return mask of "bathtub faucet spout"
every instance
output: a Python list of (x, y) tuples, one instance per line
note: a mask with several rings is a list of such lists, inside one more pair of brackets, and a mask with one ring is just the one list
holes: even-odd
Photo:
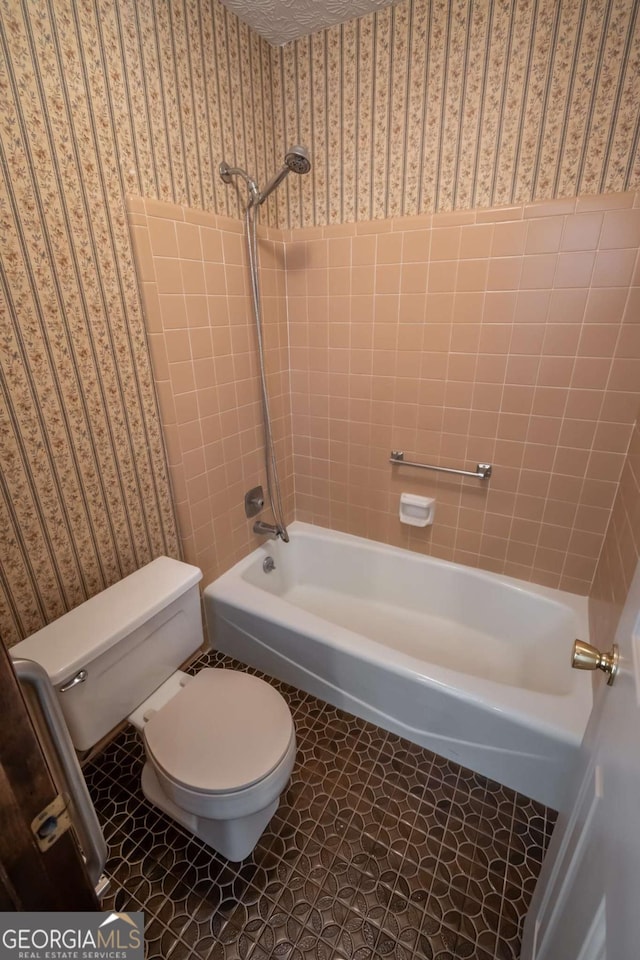
[(268, 523), (258, 519), (253, 526), (253, 532), (259, 535), (275, 540), (279, 538), (286, 542), (290, 540), (285, 530), (278, 525)]

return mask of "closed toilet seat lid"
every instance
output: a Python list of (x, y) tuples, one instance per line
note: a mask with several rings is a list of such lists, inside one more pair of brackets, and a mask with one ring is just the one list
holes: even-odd
[(248, 674), (232, 670), (207, 668), (201, 671), (174, 697), (149, 719), (144, 728), (144, 735), (150, 758), (169, 778), (191, 790), (213, 793), (239, 790), (265, 778), (282, 760), (289, 746), (293, 731), (293, 723), (289, 709), (282, 696), (266, 682)]

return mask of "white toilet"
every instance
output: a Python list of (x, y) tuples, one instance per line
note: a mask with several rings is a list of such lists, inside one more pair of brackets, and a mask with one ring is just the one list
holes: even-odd
[(86, 752), (126, 717), (142, 732), (147, 758), (142, 775), (142, 790), (149, 800), (227, 858), (236, 862), (249, 855), (274, 813), (293, 768), (296, 747), (294, 726), (286, 701), (269, 684), (248, 674), (224, 669), (203, 669), (194, 678), (176, 669), (203, 644), (203, 636), (198, 583), (202, 576), (199, 568), (162, 556), (94, 597), (13, 647), (11, 655), (37, 661), (45, 668), (58, 694), (75, 749)]

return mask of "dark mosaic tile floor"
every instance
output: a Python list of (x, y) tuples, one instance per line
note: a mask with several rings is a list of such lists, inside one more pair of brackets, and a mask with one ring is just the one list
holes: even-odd
[[(474, 958), (480, 960), (513, 960), (518, 957), (522, 923), (555, 820), (555, 813), (528, 799), (293, 688), (273, 681), (290, 705), (297, 729), (298, 756), (290, 785), (271, 824), (251, 856), (238, 865), (226, 861), (150, 805), (140, 792), (139, 779), (145, 756), (141, 742), (131, 727), (84, 771), (111, 851), (107, 869), (113, 883), (103, 909), (144, 910), (148, 958), (235, 960), (379, 960)], [(208, 654), (198, 661), (192, 672), (204, 665), (244, 667), (220, 655)]]

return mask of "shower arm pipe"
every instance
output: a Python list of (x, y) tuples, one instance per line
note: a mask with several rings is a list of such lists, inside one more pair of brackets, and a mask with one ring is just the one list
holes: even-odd
[(245, 181), (249, 192), (250, 201), (250, 205), (261, 203), (261, 193), (256, 182), (243, 168), (230, 166), (224, 161), (220, 164), (219, 171), (222, 180), (227, 184), (231, 184), (233, 176), (238, 176)]
[(404, 460), (404, 453), (401, 451), (392, 451), (389, 460), (391, 464), (407, 466), (422, 469), (437, 471), (462, 476), (468, 476), (483, 480), (489, 479), (492, 474), (492, 465), (485, 463), (479, 463), (474, 471), (427, 464)]
[(258, 191), (257, 199), (251, 199), (258, 205), (262, 205), (277, 188), (289, 174), (290, 170), (288, 166), (284, 164), (278, 173), (275, 174), (263, 190)]

